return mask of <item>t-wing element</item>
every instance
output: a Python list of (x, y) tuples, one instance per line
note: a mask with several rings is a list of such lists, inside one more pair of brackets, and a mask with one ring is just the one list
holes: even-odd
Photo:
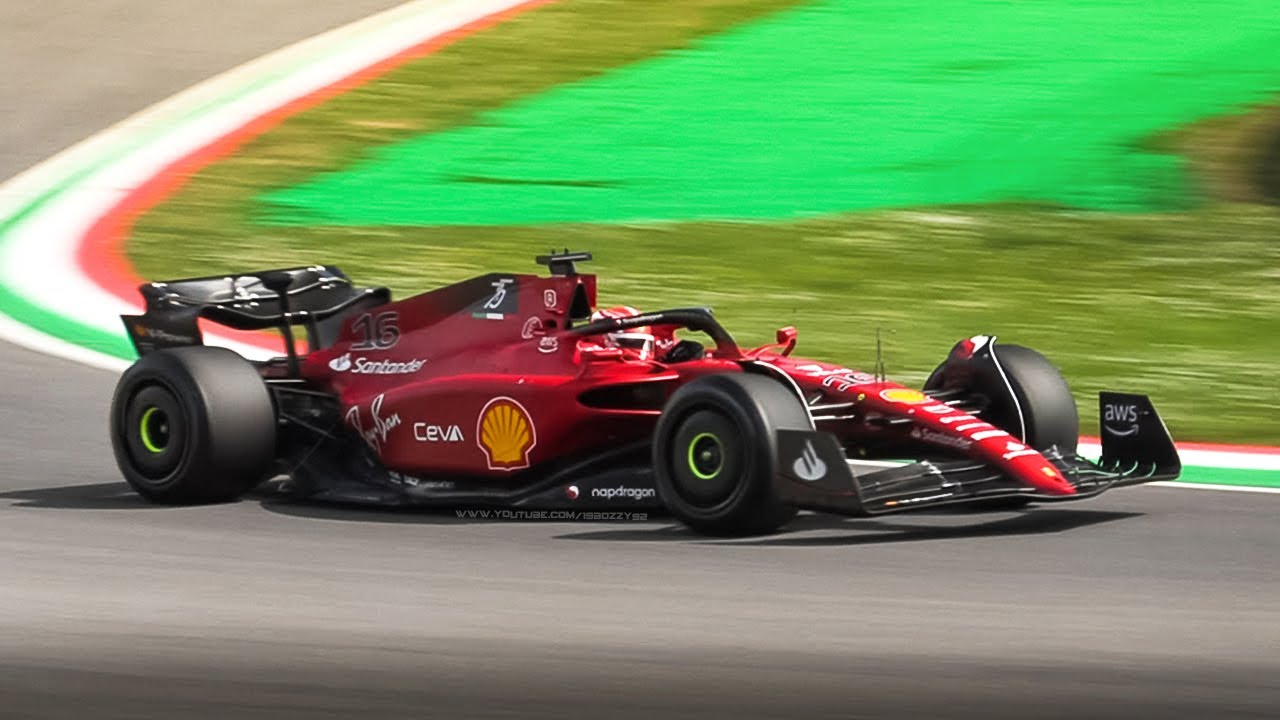
[(584, 262), (592, 260), (592, 254), (588, 252), (571, 252), (566, 248), (563, 252), (557, 253), (553, 250), (550, 254), (536, 256), (536, 262), (541, 265), (547, 265), (551, 275), (568, 276), (577, 274), (575, 262)]

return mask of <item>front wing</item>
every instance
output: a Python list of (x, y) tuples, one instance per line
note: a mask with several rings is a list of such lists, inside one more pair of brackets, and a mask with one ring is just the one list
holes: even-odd
[(1075, 453), (1052, 448), (1042, 452), (1077, 491), (1071, 495), (1047, 495), (983, 462), (967, 459), (902, 463), (848, 460), (835, 434), (804, 430), (780, 430), (777, 437), (779, 465), (775, 474), (775, 490), (780, 500), (801, 508), (848, 515), (876, 515), (951, 504), (1001, 498), (1023, 498), (1040, 502), (1056, 502), (1089, 498), (1110, 489), (1179, 477), (1181, 464), (1169, 433), (1146, 396), (1114, 393), (1100, 393), (1100, 417), (1105, 417), (1108, 405), (1134, 408), (1134, 424), (1119, 430), (1102, 422), (1102, 458), (1096, 463)]

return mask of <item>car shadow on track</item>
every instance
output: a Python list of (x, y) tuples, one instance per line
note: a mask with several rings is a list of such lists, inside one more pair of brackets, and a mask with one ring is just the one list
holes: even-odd
[[(727, 539), (701, 537), (662, 514), (649, 513), (646, 520), (618, 520), (613, 528), (599, 529), (602, 522), (592, 521), (592, 530), (556, 534), (555, 539), (616, 542), (673, 542), (785, 547), (848, 546), (972, 538), (1060, 533), (1110, 522), (1143, 516), (1137, 512), (1051, 508), (1032, 508), (1024, 511), (991, 513), (944, 511), (880, 518), (850, 518), (821, 514), (802, 513), (780, 533), (767, 537)], [(376, 508), (367, 506), (297, 501), (284, 495), (270, 482), (249, 493), (239, 502), (255, 503), (268, 512), (300, 518), (346, 522), (439, 525), (469, 525), (514, 522), (537, 524), (548, 521), (460, 516), (456, 510), (413, 508)], [(100, 483), (16, 490), (0, 493), (0, 500), (9, 500), (14, 507), (69, 509), (128, 510), (163, 509), (140, 498), (123, 482)], [(557, 530), (574, 521), (551, 521)]]
[(8, 500), (16, 507), (52, 508), (59, 509), (128, 509), (135, 510), (161, 507), (150, 503), (139, 496), (123, 481), (91, 484), (35, 488), (0, 492), (0, 500)]
[(366, 523), (435, 525), (456, 525), (495, 524), (501, 522), (521, 522), (517, 520), (504, 520), (497, 518), (471, 518), (458, 516), (457, 511), (450, 509), (415, 507), (376, 506), (330, 502), (322, 502), (273, 497), (249, 497), (245, 498), (257, 500), (263, 509), (273, 513), (295, 518)]
[[(1109, 522), (1143, 516), (1143, 513), (1093, 510), (1031, 509), (1012, 515), (1006, 512), (993, 519), (982, 520), (983, 515), (958, 516), (953, 513), (917, 516), (918, 520), (853, 519), (827, 515), (801, 515), (777, 535), (760, 538), (714, 539), (701, 537), (681, 528), (629, 529), (594, 531), (561, 535), (557, 539), (648, 542), (670, 540), (696, 541), (701, 543), (758, 546), (847, 546), (988, 537), (1060, 533)], [(808, 535), (809, 531), (823, 531), (823, 535)]]
[[(243, 503), (256, 504), (271, 512), (303, 518), (360, 522), (412, 523), (433, 524), (484, 522), (460, 517), (454, 511), (435, 511), (418, 508), (372, 507), (365, 505), (309, 502), (293, 499), (281, 490), (278, 482), (267, 482), (230, 504)], [(100, 510), (154, 510), (177, 509), (181, 506), (154, 505), (138, 495), (123, 481), (24, 489), (0, 492), (0, 503), (8, 501), (12, 507), (31, 508)]]
[[(108, 509), (125, 509), (129, 510), (175, 508), (179, 506), (169, 506), (151, 503), (140, 496), (124, 481), (23, 489), (0, 492), (0, 501), (9, 500), (14, 507), (99, 510)], [(286, 502), (285, 497), (277, 488), (277, 483), (269, 482), (248, 493), (239, 502), (257, 501), (264, 505)]]
[[(500, 517), (498, 510), (490, 510), (491, 517), (464, 516), (459, 509), (381, 506), (300, 500), (288, 495), (279, 481), (269, 481), (227, 505), (243, 504), (256, 505), (269, 512), (296, 518), (371, 523), (422, 524), (427, 525), (500, 523), (505, 522), (547, 523), (547, 520)], [(21, 489), (0, 492), (0, 507), (7, 502), (10, 507), (85, 510), (149, 510), (180, 509), (180, 507), (152, 504), (138, 495), (123, 481)], [(640, 520), (631, 520), (628, 524), (637, 525)]]

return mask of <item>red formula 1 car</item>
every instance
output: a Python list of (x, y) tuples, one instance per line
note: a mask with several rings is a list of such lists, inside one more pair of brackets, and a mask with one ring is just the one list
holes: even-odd
[[(606, 510), (665, 509), (698, 532), (725, 535), (771, 532), (802, 508), (851, 515), (874, 515), (960, 502), (999, 505), (1084, 498), (1115, 487), (1177, 477), (1181, 463), (1166, 428), (1145, 396), (1101, 392), (1103, 456), (1096, 464), (1077, 455), (1078, 416), (1074, 399), (1058, 371), (1039, 353), (980, 335), (958, 342), (920, 391), (841, 366), (792, 356), (796, 330), (779, 329), (776, 344), (742, 350), (707, 308), (646, 311), (596, 309), (596, 277), (576, 270), (591, 255), (567, 252), (539, 257), (551, 275), (490, 274), (393, 302), (386, 288), (357, 288), (335, 267), (321, 266), (142, 285), (146, 314), (123, 318), (140, 358), (120, 379), (111, 410), (111, 434), (118, 465), (133, 489), (157, 503), (198, 503), (233, 499), (270, 477), (283, 474), (300, 497), (356, 503)], [(226, 349), (203, 346), (198, 318), (243, 330), (281, 328), (288, 356), (253, 363)], [(295, 351), (294, 328), (306, 330), (306, 352)], [(676, 336), (705, 334), (710, 345)]]

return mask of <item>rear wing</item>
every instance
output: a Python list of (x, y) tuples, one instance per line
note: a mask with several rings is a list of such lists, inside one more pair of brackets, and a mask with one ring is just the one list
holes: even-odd
[(256, 330), (279, 328), (284, 336), (292, 365), (296, 360), (292, 326), (304, 326), (311, 349), (330, 346), (335, 341), (344, 318), (353, 311), (389, 303), (392, 295), (386, 287), (358, 288), (336, 266), (313, 266), (146, 283), (138, 287), (146, 303), (143, 315), (121, 315), (127, 334), (140, 356), (160, 349), (204, 344), (197, 320), (201, 318), (238, 330)]

